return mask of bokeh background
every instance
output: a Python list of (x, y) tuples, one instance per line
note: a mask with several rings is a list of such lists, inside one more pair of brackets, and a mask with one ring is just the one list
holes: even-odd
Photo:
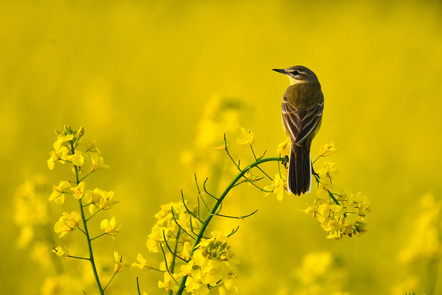
[[(243, 189), (240, 194), (232, 195), (230, 209), (243, 214), (259, 209), (258, 213), (240, 224), (240, 230), (232, 239), (235, 253), (241, 258), (238, 273), (240, 294), (310, 294), (330, 294), (326, 291), (303, 291), (299, 278), (305, 258), (318, 253), (333, 257), (334, 268), (323, 275), (322, 287), (335, 284), (350, 294), (400, 294), (407, 290), (430, 294), (442, 294), (442, 272), (437, 255), (409, 262), (400, 255), (412, 242), (422, 248), (430, 242), (434, 253), (440, 253), (440, 227), (431, 228), (431, 237), (418, 232), (415, 222), (424, 214), (421, 197), (427, 195), (424, 203), (435, 209), (441, 198), (442, 128), (442, 5), (440, 1), (61, 1), (0, 1), (0, 147), (1, 235), (0, 294), (39, 294), (46, 277), (55, 274), (40, 228), (34, 227), (34, 240), (25, 245), (19, 245), (21, 226), (16, 223), (17, 193), (25, 182), (39, 179), (50, 186), (71, 175), (63, 166), (49, 172), (46, 162), (55, 137), (54, 130), (69, 124), (76, 128), (84, 125), (87, 137), (96, 139), (110, 168), (91, 177), (91, 186), (115, 191), (121, 203), (110, 212), (123, 227), (118, 239), (98, 243), (100, 253), (112, 260), (113, 249), (134, 260), (138, 251), (147, 254), (145, 242), (160, 204), (179, 200), (181, 187), (191, 196), (196, 193), (192, 181), (194, 171), (203, 179), (213, 172), (207, 168), (214, 162), (211, 150), (197, 139), (211, 135), (214, 146), (222, 141), (223, 132), (227, 132), (233, 146), (238, 132), (231, 127), (245, 127), (256, 132), (256, 152), (274, 155), (278, 144), (284, 139), (280, 116), (280, 100), (289, 80), (270, 70), (299, 64), (310, 67), (319, 76), (325, 97), (325, 110), (322, 128), (313, 145), (313, 154), (325, 143), (334, 139), (338, 152), (333, 158), (339, 168), (338, 183), (364, 193), (371, 198), (372, 212), (368, 219), (370, 230), (365, 236), (337, 241), (329, 240), (316, 221), (300, 211), (311, 196), (287, 196), (281, 202), (252, 188)], [(161, 278), (156, 272), (139, 273), (128, 271), (116, 277), (114, 294), (135, 294), (135, 277), (139, 275), (144, 291), (160, 295), (155, 283)], [(60, 212), (52, 203), (47, 213), (51, 224), (58, 219)], [(220, 122), (214, 134), (204, 129), (208, 119)], [(250, 159), (243, 147), (235, 147), (235, 156)], [(236, 115), (222, 116), (224, 108), (233, 109)], [(82, 262), (63, 262), (68, 269)], [(53, 243), (75, 243), (74, 237)]]

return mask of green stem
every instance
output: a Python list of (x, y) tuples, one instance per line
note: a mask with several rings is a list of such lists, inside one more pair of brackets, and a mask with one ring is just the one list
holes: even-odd
[(101, 237), (105, 235), (107, 235), (107, 233), (103, 233), (95, 237), (90, 239), (91, 242), (96, 239)]
[(312, 163), (312, 165), (315, 164), (316, 161), (322, 157), (320, 154)]
[[(189, 256), (192, 259), (193, 254), (204, 235), (205, 232), (213, 216), (216, 216), (216, 212), (226, 196), (239, 180), (251, 169), (263, 163), (268, 162), (276, 161), (276, 162), (285, 160), (284, 158), (276, 157), (269, 158), (259, 159), (249, 165), (240, 171), (240, 172), (232, 181), (226, 188), (212, 208), (202, 225), (198, 235), (193, 244), (191, 252)], [(176, 294), (180, 295), (183, 293), (187, 279), (186, 275), (182, 280), (178, 290)]]
[(103, 289), (103, 293), (106, 289), (110, 284), (116, 275), (118, 273), (116, 272), (115, 271), (113, 275), (107, 284)]
[[(329, 196), (334, 202), (336, 205), (340, 206), (340, 205), (339, 201), (335, 198), (334, 194), (328, 189), (325, 190), (328, 192)], [(314, 175), (316, 181), (319, 186), (320, 182), (319, 177), (316, 173), (316, 175)]]
[(100, 208), (99, 210), (86, 219), (86, 221), (88, 221), (101, 211), (103, 209)]
[(137, 289), (138, 295), (141, 295), (139, 283), (139, 280), (137, 276), (136, 281), (137, 285)]
[(178, 247), (178, 243), (181, 232), (181, 230), (179, 227), (178, 232), (176, 238), (175, 248), (173, 254), (174, 254), (172, 258), (171, 267), (171, 272), (174, 273), (175, 264)]
[[(180, 227), (179, 229), (176, 238), (175, 250), (174, 251), (172, 260), (171, 264), (170, 271), (172, 274), (174, 273), (175, 263), (177, 252), (178, 245), (178, 241), (181, 231)], [(171, 295), (173, 294), (173, 290), (170, 290), (168, 294)]]
[[(104, 290), (101, 285), (98, 274), (94, 259), (91, 241), (87, 225), (87, 220), (85, 216), (84, 209), (82, 202), (82, 199), (79, 199), (79, 204), (81, 215), (82, 218), (84, 231), (86, 238), (88, 246), (89, 254), (89, 258), (91, 265), (92, 270), (97, 284), (98, 289), (101, 295), (104, 295)], [(80, 182), (79, 175), (79, 171), (77, 166), (75, 166), (76, 177), (76, 181), (77, 185), (78, 186)]]
[(70, 258), (82, 260), (89, 260), (87, 261), (91, 260), (88, 258), (76, 256), (71, 255), (67, 255), (68, 258)]
[(94, 170), (93, 170), (87, 174), (82, 178), (78, 181), (80, 182), (83, 181), (85, 179), (93, 173), (96, 171)]

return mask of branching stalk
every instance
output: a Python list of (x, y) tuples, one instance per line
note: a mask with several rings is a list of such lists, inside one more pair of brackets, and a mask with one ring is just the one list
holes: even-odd
[[(205, 232), (211, 220), (216, 214), (224, 199), (230, 191), (243, 176), (251, 169), (263, 163), (268, 162), (275, 162), (284, 161), (284, 158), (276, 157), (272, 157), (270, 158), (258, 159), (240, 171), (240, 172), (232, 181), (226, 188), (214, 205), (207, 216), (202, 225), (198, 235), (195, 240), (190, 253), (189, 257), (192, 258), (193, 254), (204, 235)], [(185, 285), (187, 280), (187, 275), (182, 280), (178, 290), (176, 294), (181, 295), (185, 289)]]

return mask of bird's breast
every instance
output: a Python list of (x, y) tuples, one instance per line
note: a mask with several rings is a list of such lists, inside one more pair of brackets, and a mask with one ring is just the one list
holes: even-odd
[(294, 84), (289, 86), (286, 90), (284, 96), (287, 100), (290, 105), (295, 108), (301, 111), (310, 109), (316, 105), (320, 101), (323, 96), (321, 89), (320, 83), (300, 83), (298, 84)]

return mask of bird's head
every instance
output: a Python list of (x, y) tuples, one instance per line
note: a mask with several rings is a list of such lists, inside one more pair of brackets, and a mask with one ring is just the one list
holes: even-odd
[(314, 73), (314, 72), (307, 68), (308, 67), (300, 66), (294, 66), (284, 69), (272, 69), (275, 71), (279, 73), (285, 74), (289, 79), (290, 81), (290, 85), (305, 83), (319, 83), (318, 79)]

